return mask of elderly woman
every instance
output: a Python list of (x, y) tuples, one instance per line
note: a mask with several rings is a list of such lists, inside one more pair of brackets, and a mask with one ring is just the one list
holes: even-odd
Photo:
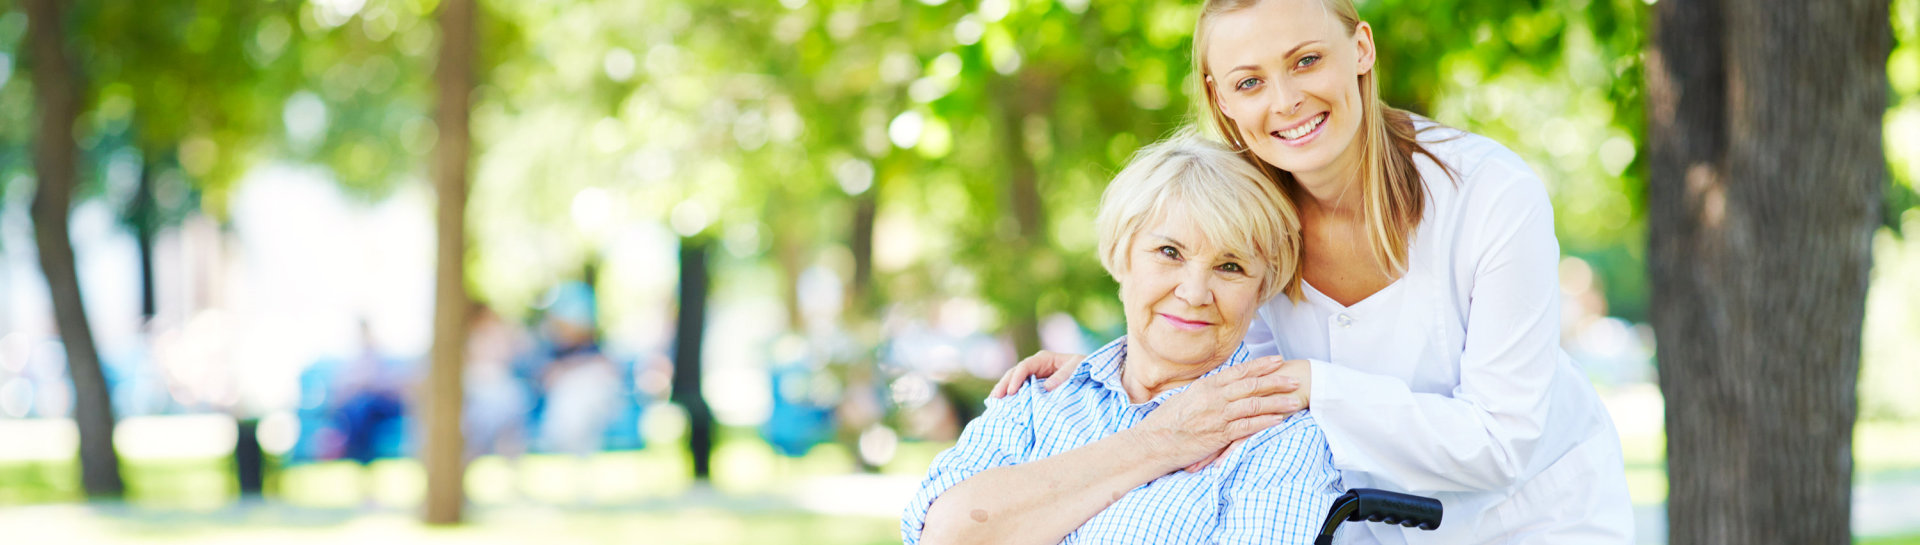
[[(1319, 428), (1307, 414), (1270, 396), (1283, 388), (1278, 364), (1251, 364), (1242, 341), (1259, 307), (1278, 292), (1301, 297), (1295, 261), (1299, 251), (1298, 218), (1277, 189), (1247, 162), (1219, 144), (1184, 136), (1143, 149), (1105, 190), (1097, 217), (1102, 264), (1120, 285), (1128, 333), (1092, 353), (1063, 387), (1050, 391), (1032, 387), (990, 404), (984, 414), (967, 426), (956, 446), (938, 455), (903, 520), (905, 543), (1038, 543), (1123, 541), (1146, 543), (1311, 543), (1323, 509), (1340, 493), (1339, 476)], [(1210, 459), (1231, 442), (1246, 439), (1200, 471), (1178, 471)]]

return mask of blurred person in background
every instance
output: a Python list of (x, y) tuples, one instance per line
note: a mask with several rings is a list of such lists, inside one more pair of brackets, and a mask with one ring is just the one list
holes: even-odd
[(530, 387), (514, 373), (514, 360), (531, 349), (530, 342), (519, 328), (503, 319), (489, 307), (477, 303), (471, 319), (467, 353), (467, 368), (463, 378), (465, 389), (464, 427), (468, 460), (484, 455), (495, 454), (516, 458), (525, 451), (526, 423), (532, 408)]
[[(1499, 143), (1387, 106), (1378, 98), (1373, 28), (1359, 18), (1352, 0), (1208, 0), (1195, 26), (1194, 63), (1211, 127), (1301, 210), (1304, 300), (1273, 300), (1263, 306), (1247, 337), (1254, 354), (1281, 365), (1297, 388), (1284, 401), (1299, 410), (1314, 409), (1347, 485), (1392, 489), (1439, 498), (1450, 523), (1431, 533), (1389, 525), (1367, 525), (1363, 542), (1536, 543), (1627, 543), (1634, 534), (1619, 437), (1594, 388), (1561, 347), (1557, 240), (1545, 185), (1522, 159)], [(996, 391), (1019, 391), (1027, 376), (1075, 376), (1076, 356), (1042, 353), (1011, 370)]]
[(602, 352), (595, 335), (595, 297), (591, 287), (579, 282), (568, 282), (556, 287), (553, 300), (546, 309), (542, 324), (544, 364), (538, 375), (542, 389), (544, 406), (539, 435), (543, 450), (585, 457), (602, 449), (607, 429), (619, 407), (621, 388), (621, 374), (613, 361)]
[[(1327, 445), (1311, 414), (1291, 411), (1263, 395), (1277, 391), (1279, 362), (1250, 362), (1244, 339), (1260, 305), (1282, 293), (1298, 299), (1297, 258), (1300, 242), (1295, 212), (1257, 170), (1217, 143), (1189, 136), (1147, 146), (1106, 187), (1096, 218), (1101, 263), (1119, 284), (1128, 333), (1096, 350), (1059, 390), (1026, 389), (993, 403), (964, 429), (957, 445), (938, 455), (902, 519), (905, 543), (1065, 543), (1091, 542), (1190, 543), (1312, 543), (1326, 508), (1343, 491)], [(1245, 443), (1225, 454), (1219, 452), (1237, 440)]]
[(409, 382), (399, 363), (387, 357), (380, 348), (369, 323), (360, 321), (361, 352), (341, 370), (331, 399), (338, 400), (334, 413), (335, 424), (342, 434), (341, 457), (366, 465), (382, 455), (393, 455), (394, 445), (386, 444), (399, 436), (396, 429), (405, 413), (405, 400), (403, 394)]
[[(360, 353), (346, 362), (335, 378), (334, 393), (326, 398), (334, 402), (331, 413), (334, 429), (338, 430), (338, 457), (354, 461), (364, 467), (379, 458), (402, 456), (405, 437), (406, 389), (412, 382), (403, 365), (383, 353), (370, 323), (363, 319), (359, 323), (361, 346)], [(367, 502), (372, 503), (375, 480), (372, 472), (362, 472), (363, 488)]]

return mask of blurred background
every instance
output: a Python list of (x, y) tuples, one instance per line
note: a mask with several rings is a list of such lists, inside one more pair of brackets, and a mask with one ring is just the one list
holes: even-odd
[[(899, 513), (933, 456), (952, 442), (1001, 371), (1038, 349), (1083, 353), (1124, 331), (1115, 286), (1094, 258), (1093, 213), (1105, 181), (1133, 151), (1192, 120), (1191, 1), (1057, 0), (479, 0), (470, 59), (448, 49), (438, 0), (82, 0), (57, 4), (66, 71), (47, 71), (29, 30), (34, 1), (0, 0), (0, 494), (0, 525), (12, 543), (474, 542), (897, 543)], [(1666, 443), (1649, 316), (1646, 63), (1653, 0), (1359, 0), (1378, 41), (1387, 101), (1498, 140), (1523, 155), (1551, 188), (1562, 252), (1563, 342), (1603, 394), (1622, 435), (1642, 543), (1665, 542)], [(1885, 223), (1873, 236), (1854, 440), (1853, 532), (1860, 542), (1920, 544), (1920, 339), (1920, 0), (1894, 0), (1886, 139)], [(458, 309), (462, 371), (454, 388), (428, 388), (436, 315), (436, 156), (449, 138), (435, 77), (447, 58), (472, 67), (470, 138)], [(65, 312), (42, 250), (35, 143), (45, 132), (36, 78), (69, 82), (76, 169), (67, 226), (77, 306)], [(450, 458), (467, 502), (462, 526), (422, 524), (430, 471)], [(424, 455), (428, 401), (457, 388), (462, 445), (437, 462)], [(81, 444), (102, 433), (117, 461), (119, 490), (82, 484)], [(88, 400), (111, 406), (111, 427), (83, 424)], [(81, 349), (60, 324), (80, 310), (90, 331)]]

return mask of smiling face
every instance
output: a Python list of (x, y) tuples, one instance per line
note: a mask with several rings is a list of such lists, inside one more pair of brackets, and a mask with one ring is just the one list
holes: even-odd
[(1126, 271), (1117, 273), (1129, 336), (1127, 365), (1130, 372), (1138, 366), (1155, 375), (1194, 378), (1224, 363), (1235, 352), (1260, 304), (1263, 279), (1271, 272), (1254, 256), (1240, 256), (1210, 241), (1185, 207), (1173, 202), (1155, 220), (1147, 222), (1128, 242)]
[(1265, 0), (1245, 8), (1219, 13), (1202, 22), (1204, 43), (1200, 44), (1204, 81), (1210, 101), (1229, 121), (1233, 135), (1263, 161), (1297, 176), (1304, 184), (1351, 178), (1358, 172), (1364, 107), (1360, 76), (1372, 72), (1375, 54), (1369, 25), (1357, 21), (1351, 30), (1322, 0)]

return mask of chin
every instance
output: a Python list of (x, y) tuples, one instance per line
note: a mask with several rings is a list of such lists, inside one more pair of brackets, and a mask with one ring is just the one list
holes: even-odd
[(1280, 149), (1282, 145), (1272, 144), (1266, 154), (1258, 154), (1262, 160), (1279, 169), (1290, 173), (1307, 172), (1313, 172), (1324, 168), (1330, 161), (1320, 156), (1319, 149), (1307, 150)]
[(1149, 345), (1149, 349), (1154, 351), (1165, 364), (1188, 367), (1208, 365), (1220, 352), (1210, 348), (1198, 348), (1182, 347), (1164, 350)]

